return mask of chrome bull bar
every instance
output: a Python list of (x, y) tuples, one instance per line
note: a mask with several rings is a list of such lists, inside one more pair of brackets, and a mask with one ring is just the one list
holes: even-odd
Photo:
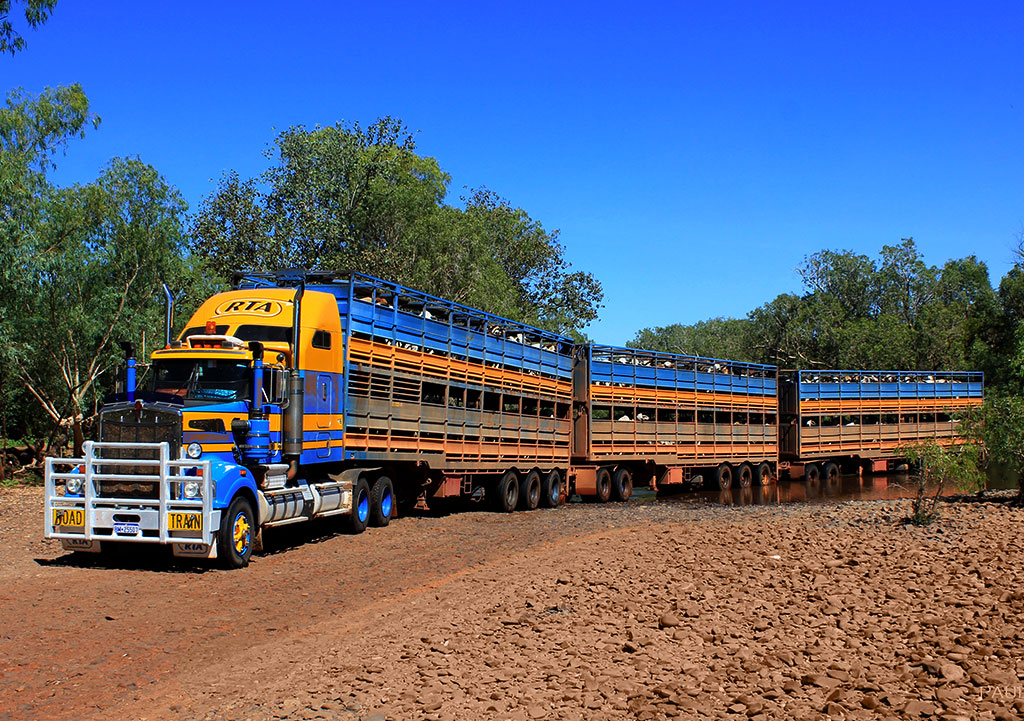
[[(216, 483), (211, 477), (210, 461), (171, 460), (169, 443), (123, 443), (86, 441), (81, 458), (46, 458), (44, 478), (45, 492), (44, 537), (61, 539), (65, 547), (98, 551), (97, 541), (120, 541), (146, 543), (174, 544), (176, 553), (180, 548), (200, 552), (199, 545), (212, 547), (221, 512), (213, 510)], [(159, 498), (123, 498), (100, 495), (97, 484), (102, 482), (155, 483), (159, 490)], [(159, 458), (103, 458), (103, 451), (110, 449), (146, 451)], [(190, 482), (200, 483), (199, 498), (184, 498), (184, 485)], [(66, 491), (69, 480), (79, 480), (82, 484), (80, 495), (69, 495)], [(128, 467), (152, 469), (151, 473), (129, 473), (117, 472)], [(179, 528), (171, 530), (172, 513)], [(201, 529), (194, 528), (198, 519)]]

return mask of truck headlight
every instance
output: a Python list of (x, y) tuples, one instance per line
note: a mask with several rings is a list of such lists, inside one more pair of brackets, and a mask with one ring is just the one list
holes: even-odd
[(194, 499), (200, 496), (201, 486), (199, 482), (195, 481), (188, 481), (183, 484), (182, 491), (184, 498), (189, 499)]
[(81, 495), (83, 484), (83, 480), (79, 478), (70, 478), (65, 481), (66, 494), (71, 495)]
[(186, 450), (186, 454), (188, 458), (193, 459), (197, 459), (201, 457), (203, 450), (201, 445), (197, 442), (193, 442), (188, 445)]

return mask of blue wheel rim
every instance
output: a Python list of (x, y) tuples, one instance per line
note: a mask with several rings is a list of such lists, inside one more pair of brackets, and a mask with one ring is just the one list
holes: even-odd
[(369, 514), (369, 500), (366, 493), (364, 492), (359, 495), (357, 510), (357, 514), (358, 518), (361, 522), (365, 522), (368, 518)]
[(232, 524), (234, 548), (240, 556), (244, 556), (248, 550), (251, 540), (251, 531), (246, 514), (241, 511), (236, 514)]
[(390, 490), (386, 490), (381, 502), (381, 514), (385, 519), (391, 516), (393, 500), (392, 498), (392, 494)]

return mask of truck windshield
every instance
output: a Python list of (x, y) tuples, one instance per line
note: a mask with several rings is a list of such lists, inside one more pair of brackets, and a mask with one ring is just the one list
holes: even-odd
[(147, 390), (175, 395), (186, 400), (210, 401), (246, 400), (251, 393), (251, 377), (248, 364), (243, 362), (213, 359), (183, 359), (181, 360), (161, 360), (154, 363)]

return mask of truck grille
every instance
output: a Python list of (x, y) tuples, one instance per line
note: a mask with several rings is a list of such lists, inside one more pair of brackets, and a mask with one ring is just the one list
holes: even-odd
[[(107, 409), (101, 413), (100, 426), (100, 441), (120, 443), (169, 443), (170, 460), (178, 459), (182, 438), (182, 418), (180, 412), (149, 406), (124, 405)], [(116, 481), (101, 481), (97, 483), (97, 494), (102, 497), (149, 499), (159, 499), (159, 486), (157, 481), (145, 481), (133, 482), (120, 480)], [(104, 458), (123, 460), (160, 460), (159, 450), (151, 448), (105, 448), (102, 452)], [(132, 475), (156, 475), (159, 469), (153, 465), (134, 465), (120, 464), (107, 466), (97, 463), (98, 473), (114, 473)]]

